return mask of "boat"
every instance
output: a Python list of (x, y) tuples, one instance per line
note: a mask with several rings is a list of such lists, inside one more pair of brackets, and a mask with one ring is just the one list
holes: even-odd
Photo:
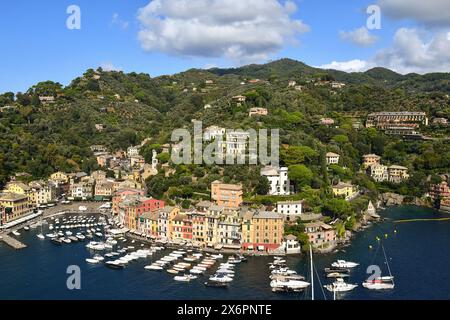
[(285, 290), (300, 291), (310, 286), (310, 283), (305, 281), (300, 280), (280, 279), (275, 279), (270, 282), (270, 284), (271, 288), (276, 290)]
[(203, 274), (203, 271), (198, 269), (192, 269), (189, 271), (191, 274), (195, 274), (198, 275)]
[(77, 234), (76, 236), (79, 240), (83, 241), (81, 240), (85, 240), (86, 237), (85, 236), (81, 234)]
[(77, 242), (80, 240), (75, 236), (69, 236), (68, 238), (73, 242)]
[(152, 264), (154, 265), (145, 266), (144, 269), (149, 270), (158, 271), (162, 271), (164, 268), (158, 265), (156, 265)]
[(350, 284), (345, 282), (344, 279), (340, 278), (337, 278), (336, 281), (331, 284), (325, 285), (324, 286), (328, 291), (333, 292), (347, 292), (352, 290), (358, 286), (357, 284)]
[(56, 237), (57, 235), (53, 233), (48, 233), (50, 234), (46, 234), (46, 237), (52, 239)]
[(64, 243), (69, 244), (72, 242), (70, 239), (66, 238), (63, 238), (61, 239)]
[(173, 269), (168, 269), (167, 272), (171, 274), (178, 274), (182, 271), (185, 271), (183, 270), (179, 270), (172, 268)]
[(20, 236), (20, 233), (16, 230), (15, 229), (12, 233), (16, 236)]
[(100, 255), (96, 255), (92, 258), (99, 261), (104, 261), (104, 257), (103, 257)]
[(210, 281), (204, 282), (205, 286), (210, 287), (227, 288), (228, 287), (228, 283), (222, 282)]
[(41, 233), (37, 235), (38, 238), (42, 240), (46, 239), (45, 238), (45, 236)]
[(186, 282), (190, 282), (192, 280), (197, 279), (197, 276), (191, 275), (186, 275), (182, 276), (175, 276), (174, 279), (175, 281)]
[(326, 274), (331, 273), (349, 273), (350, 271), (350, 269), (340, 268), (325, 268), (324, 270)]
[(233, 281), (233, 278), (229, 277), (229, 276), (222, 274), (215, 274), (209, 278), (210, 281), (222, 283), (228, 283)]
[(86, 262), (93, 264), (97, 264), (101, 261), (95, 259), (89, 258), (88, 259), (87, 257)]
[(349, 277), (349, 274), (347, 273), (332, 272), (327, 274), (327, 278), (342, 278)]
[(331, 266), (337, 268), (345, 268), (343, 269), (353, 268), (359, 265), (359, 263), (352, 262), (343, 260), (337, 260), (337, 261), (332, 263)]
[(223, 259), (223, 255), (221, 254), (213, 254), (212, 253), (211, 258), (215, 260), (219, 259)]
[(29, 226), (25, 226), (23, 229), (26, 231), (29, 231), (30, 229), (30, 227)]

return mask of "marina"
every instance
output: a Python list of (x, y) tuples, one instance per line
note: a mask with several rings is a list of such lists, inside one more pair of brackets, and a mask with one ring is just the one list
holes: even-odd
[[(87, 221), (88, 216), (78, 214), (73, 216), (86, 218), (85, 224), (103, 224), (95, 226), (82, 227), (83, 221), (65, 214), (48, 220), (43, 226), (43, 234), (64, 233), (69, 230), (74, 235), (83, 233), (87, 238), (83, 241), (63, 242), (60, 236), (41, 240), (36, 237), (41, 231), (39, 226), (28, 231), (19, 229), (20, 236), (11, 236), (28, 246), (24, 250), (16, 251), (5, 244), (0, 245), (1, 266), (0, 271), (11, 276), (0, 278), (0, 297), (7, 299), (145, 299), (311, 299), (311, 286), (289, 292), (273, 292), (270, 282), (289, 283), (301, 287), (302, 282), (311, 283), (309, 254), (276, 257), (264, 256), (249, 256), (243, 257), (221, 253), (210, 253), (188, 248), (168, 249), (155, 244), (150, 244), (117, 236), (112, 240), (104, 236), (108, 234), (107, 220), (101, 220), (97, 214), (91, 222)], [(401, 218), (429, 218), (445, 214), (417, 207), (393, 207), (383, 211), (383, 216), (388, 217), (383, 223), (377, 224), (355, 235), (350, 246), (331, 254), (314, 254), (313, 262), (315, 271), (314, 285), (316, 299), (450, 299), (448, 290), (450, 279), (448, 272), (449, 256), (442, 253), (449, 242), (448, 221), (439, 221), (432, 225), (428, 222), (396, 225), (392, 222)], [(378, 265), (382, 270), (382, 277), (370, 283), (374, 287), (384, 286), (390, 281), (385, 258), (381, 248), (377, 250), (377, 237), (382, 238), (390, 268), (395, 279), (395, 287), (379, 290), (367, 288), (368, 278), (367, 268), (371, 265)], [(66, 270), (69, 265), (77, 265), (81, 268), (82, 290), (68, 290), (66, 286), (67, 275)], [(345, 283), (356, 286), (349, 291), (329, 292), (325, 286), (332, 289), (335, 282), (342, 283), (342, 277)], [(422, 271), (430, 262), (440, 275), (439, 279), (431, 277)], [(100, 229), (104, 237), (98, 237), (91, 231), (92, 239), (88, 239), (89, 232), (83, 230)], [(434, 244), (431, 249), (427, 241), (421, 241), (416, 234), (420, 234)], [(348, 262), (359, 263), (349, 270), (341, 267), (349, 267)], [(45, 283), (48, 290), (41, 291), (38, 283)], [(75, 226), (72, 228), (61, 228), (66, 225)], [(109, 249), (104, 246), (109, 243), (113, 246)], [(53, 242), (59, 240), (58, 246)], [(53, 230), (48, 229), (53, 224)], [(327, 276), (338, 273), (332, 277)]]

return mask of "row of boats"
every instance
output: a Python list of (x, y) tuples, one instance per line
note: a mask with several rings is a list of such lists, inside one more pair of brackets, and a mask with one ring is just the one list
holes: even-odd
[[(225, 257), (221, 254), (206, 254), (195, 252), (195, 253), (191, 250), (176, 250), (154, 262), (150, 265), (143, 267), (147, 270), (154, 271), (159, 271), (166, 270), (167, 273), (174, 275), (174, 280), (181, 282), (189, 282), (202, 276), (207, 274), (218, 262)], [(246, 258), (237, 254), (236, 256), (230, 256), (226, 262), (220, 263), (214, 274), (210, 274), (207, 281), (205, 283), (206, 286), (219, 287), (226, 287), (233, 281), (235, 272), (234, 267), (240, 263), (246, 261)]]

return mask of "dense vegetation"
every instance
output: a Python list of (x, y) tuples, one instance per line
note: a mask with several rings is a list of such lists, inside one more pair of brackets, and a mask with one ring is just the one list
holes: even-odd
[[(146, 74), (111, 72), (100, 70), (89, 70), (66, 87), (50, 81), (39, 83), (24, 93), (5, 93), (0, 96), (0, 107), (9, 106), (14, 108), (3, 108), (0, 117), (0, 185), (4, 184), (11, 174), (25, 172), (31, 175), (28, 179), (43, 178), (58, 170), (69, 172), (79, 170), (89, 172), (98, 168), (89, 146), (96, 144), (107, 145), (111, 150), (124, 149), (150, 137), (150, 143), (141, 151), (148, 162), (153, 149), (161, 150), (162, 144), (169, 142), (172, 130), (176, 128), (192, 128), (192, 119), (202, 120), (204, 126), (217, 125), (227, 128), (280, 128), (282, 147), (281, 153), (282, 164), (290, 167), (290, 176), (298, 193), (288, 199), (307, 199), (310, 211), (328, 213), (330, 217), (351, 217), (382, 191), (393, 191), (410, 196), (421, 196), (428, 188), (427, 177), (446, 172), (450, 166), (450, 147), (447, 139), (450, 130), (444, 126), (424, 129), (426, 134), (437, 138), (429, 141), (405, 141), (362, 126), (367, 114), (374, 111), (426, 111), (430, 117), (450, 117), (450, 74), (400, 75), (386, 69), (376, 68), (363, 73), (346, 73), (333, 70), (320, 70), (292, 60), (284, 59), (264, 65), (252, 65), (235, 69), (190, 70), (176, 75), (153, 78)], [(149, 193), (156, 197), (164, 197), (188, 206), (191, 199), (208, 198), (210, 182), (220, 178), (227, 182), (244, 182), (246, 201), (269, 205), (277, 200), (265, 195), (268, 189), (267, 181), (259, 176), (259, 166), (202, 166), (169, 164), (175, 172), (169, 177), (159, 174), (148, 181)], [(393, 163), (408, 167), (412, 175), (410, 180), (399, 185), (377, 184), (360, 171), (361, 155), (373, 152), (381, 156), (386, 164)], [(329, 186), (339, 181), (352, 181), (365, 189), (365, 196), (351, 203), (330, 197)], [(326, 167), (325, 152), (340, 153), (342, 165)], [(268, 108), (268, 117), (248, 117), (248, 109), (255, 106)], [(337, 122), (334, 127), (321, 126), (319, 120), (323, 117), (331, 117)], [(230, 99), (237, 94), (246, 95), (247, 102), (239, 106)], [(340, 81), (347, 84), (343, 89), (333, 89), (325, 81)], [(54, 103), (41, 103), (38, 96), (52, 96), (56, 98)], [(169, 154), (159, 154), (160, 163), (168, 162)], [(292, 79), (301, 87), (301, 91), (287, 85)], [(106, 125), (103, 131), (96, 130), (95, 124)]]

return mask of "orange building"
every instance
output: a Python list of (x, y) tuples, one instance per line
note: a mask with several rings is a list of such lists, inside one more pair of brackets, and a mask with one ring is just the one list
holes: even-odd
[(242, 189), (242, 185), (232, 184), (225, 184), (219, 181), (214, 181), (211, 185), (211, 198), (216, 201), (217, 205), (229, 208), (238, 208), (243, 201), (242, 197), (243, 193)]

